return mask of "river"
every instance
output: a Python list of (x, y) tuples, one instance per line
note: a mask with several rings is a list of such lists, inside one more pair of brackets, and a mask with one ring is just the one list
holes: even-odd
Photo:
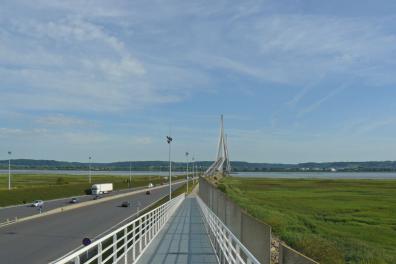
[[(90, 171), (84, 170), (12, 170), (11, 173), (14, 174), (25, 174), (40, 175), (44, 174), (65, 175), (88, 175)], [(92, 170), (92, 175), (106, 175), (125, 176), (129, 176), (130, 172), (131, 171), (100, 171)], [(146, 175), (169, 176), (169, 171), (132, 171), (131, 174), (134, 175)], [(185, 174), (185, 172), (172, 172), (172, 175), (180, 175)], [(0, 174), (8, 174), (8, 170), (0, 170)]]
[(271, 178), (293, 178), (295, 179), (304, 178), (333, 179), (396, 179), (396, 172), (238, 172), (236, 173), (232, 173), (232, 176), (241, 177)]
[[(396, 172), (236, 172), (231, 174), (232, 176), (241, 177), (271, 178), (308, 178), (331, 179), (396, 179)], [(38, 175), (43, 174), (52, 174), (59, 175), (63, 174), (70, 175), (88, 175), (89, 171), (77, 170), (12, 170), (12, 174), (34, 174)], [(92, 171), (92, 175), (106, 175), (129, 176), (130, 172), (128, 171), (98, 171)], [(132, 175), (148, 175), (169, 176), (169, 171), (132, 171)], [(180, 175), (185, 174), (185, 172), (172, 172), (172, 175)], [(8, 174), (8, 170), (0, 170), (0, 174)]]

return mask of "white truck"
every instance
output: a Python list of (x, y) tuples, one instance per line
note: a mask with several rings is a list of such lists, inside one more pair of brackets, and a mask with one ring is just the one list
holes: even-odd
[(101, 184), (96, 184), (92, 185), (91, 189), (91, 193), (94, 195), (97, 195), (111, 192), (112, 190), (113, 192), (113, 184), (111, 183), (105, 183)]

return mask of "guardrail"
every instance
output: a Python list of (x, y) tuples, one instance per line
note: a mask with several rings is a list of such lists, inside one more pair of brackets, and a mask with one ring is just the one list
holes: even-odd
[(115, 230), (107, 235), (95, 241), (91, 244), (69, 255), (67, 255), (51, 263), (54, 264), (86, 264), (93, 263), (97, 264), (108, 263), (121, 263), (128, 264), (136, 262), (147, 248), (150, 243), (156, 236), (183, 201), (185, 198), (185, 194), (182, 194), (147, 213)]
[(209, 234), (210, 239), (218, 257), (220, 263), (243, 264), (261, 264), (227, 227), (205, 203), (201, 199), (198, 195), (197, 197), (198, 203), (199, 204), (203, 214), (205, 222), (205, 225)]

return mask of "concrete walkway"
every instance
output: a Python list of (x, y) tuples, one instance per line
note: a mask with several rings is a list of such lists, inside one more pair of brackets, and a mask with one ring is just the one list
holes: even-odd
[(139, 260), (138, 264), (154, 263), (159, 264), (187, 264), (210, 263), (218, 263), (217, 259), (211, 244), (203, 222), (200, 209), (196, 199), (194, 196), (188, 196), (185, 200), (166, 225)]

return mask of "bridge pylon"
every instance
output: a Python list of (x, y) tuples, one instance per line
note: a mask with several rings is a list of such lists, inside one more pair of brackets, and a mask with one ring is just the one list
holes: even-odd
[(206, 176), (213, 176), (216, 174), (221, 174), (219, 175), (224, 176), (231, 173), (231, 169), (230, 161), (229, 157), (228, 146), (227, 137), (224, 132), (224, 124), (223, 115), (221, 115), (220, 126), (220, 134), (219, 138), (217, 154), (215, 162), (206, 170), (205, 175)]

